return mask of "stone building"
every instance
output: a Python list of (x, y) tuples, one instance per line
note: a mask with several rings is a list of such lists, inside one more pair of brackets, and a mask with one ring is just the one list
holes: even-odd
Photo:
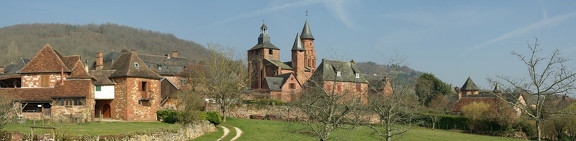
[(92, 83), (93, 77), (89, 75), (81, 60), (80, 56), (63, 56), (57, 51), (47, 44), (30, 60), (24, 59), (19, 59), (19, 61), (9, 65), (5, 68), (2, 75), (0, 75), (0, 95), (6, 95), (15, 103), (16, 116), (28, 119), (36, 119), (49, 118), (60, 121), (80, 122), (91, 121), (94, 114), (94, 89)]
[[(503, 114), (506, 112), (515, 115), (517, 118), (522, 112), (518, 106), (524, 106), (531, 103), (531, 101), (526, 99), (530, 97), (526, 93), (520, 92), (504, 92), (496, 85), (493, 90), (480, 90), (470, 77), (469, 77), (462, 86), (461, 88), (455, 87), (455, 91), (457, 92), (457, 98), (452, 107), (451, 108), (451, 113), (459, 115), (463, 107), (474, 102), (481, 102), (490, 105), (490, 111)], [(510, 103), (513, 103), (517, 106), (510, 106), (509, 102)]]
[(291, 51), (291, 61), (287, 62), (280, 61), (280, 49), (273, 44), (271, 42), (266, 24), (262, 24), (260, 31), (260, 35), (258, 38), (258, 43), (247, 51), (248, 57), (248, 65), (249, 73), (253, 75), (250, 79), (250, 86), (252, 90), (261, 92), (269, 95), (270, 98), (277, 99), (284, 101), (289, 101), (293, 98), (295, 93), (299, 93), (302, 87), (302, 83), (306, 82), (314, 72), (316, 69), (316, 53), (314, 49), (314, 37), (313, 37), (307, 20), (306, 19), (301, 34), (297, 33)]
[(366, 96), (369, 92), (369, 81), (364, 78), (353, 60), (349, 62), (338, 61), (323, 59), (318, 68), (311, 77), (305, 84), (308, 87), (323, 87), (326, 93), (330, 93), (343, 94), (345, 98), (344, 101), (355, 99), (359, 99), (361, 102), (366, 103), (367, 101)]
[(94, 86), (96, 90), (95, 100), (96, 118), (113, 119), (133, 121), (156, 121), (156, 111), (160, 109), (162, 99), (161, 92), (161, 80), (164, 78), (149, 68), (147, 64), (141, 59), (135, 50), (132, 51), (122, 50), (115, 59), (111, 59), (109, 65), (104, 65), (104, 58), (101, 53), (97, 53), (97, 60), (94, 66), (95, 70), (89, 71), (96, 79)]

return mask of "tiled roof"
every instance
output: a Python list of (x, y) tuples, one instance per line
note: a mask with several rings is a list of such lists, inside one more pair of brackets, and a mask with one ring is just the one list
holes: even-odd
[(19, 101), (51, 101), (52, 98), (63, 97), (89, 97), (91, 93), (90, 91), (92, 88), (91, 80), (66, 80), (64, 85), (56, 84), (54, 88), (6, 88), (0, 89), (0, 94), (7, 94), (12, 100)]
[[(76, 59), (74, 59), (75, 61), (76, 62), (70, 65), (72, 70), (70, 74), (67, 78), (70, 79), (89, 79), (93, 78), (87, 71), (84, 66), (82, 62), (81, 62), (79, 57)], [(72, 63), (72, 62), (73, 61), (69, 62)]]
[[(309, 80), (318, 81), (316, 82), (327, 81), (352, 82), (361, 83), (368, 83), (368, 81), (361, 75), (359, 75), (359, 78), (356, 78), (356, 73), (362, 74), (361, 73), (353, 62), (346, 62), (323, 59), (321, 63), (315, 72), (314, 72)], [(337, 76), (337, 72), (340, 72), (340, 76)]]
[(290, 77), (290, 76), (294, 74), (291, 73), (285, 73), (287, 74), (283, 74), (275, 76), (270, 77), (266, 77), (265, 80), (268, 86), (268, 89), (276, 91), (278, 91), (282, 90), (282, 87)]
[(278, 60), (273, 60), (266, 58), (265, 60), (276, 66), (277, 66), (283, 69), (294, 69), (291, 67), (292, 66), (285, 63)]
[(20, 73), (30, 73), (51, 72), (58, 72), (65, 71), (63, 72), (68, 72), (71, 70), (67, 66), (62, 59), (63, 58), (61, 54), (55, 50), (48, 44), (47, 43), (38, 53), (25, 65), (23, 69), (20, 70)]
[(31, 60), (27, 59), (20, 58), (20, 59), (16, 60), (18, 61), (14, 63), (7, 66), (6, 67), (4, 70), (4, 73), (7, 74), (14, 74), (19, 73), (19, 71)]
[(93, 77), (94, 75), (95, 81), (92, 83), (95, 85), (114, 85), (115, 83), (110, 79), (109, 78), (110, 75), (116, 71), (114, 70), (91, 70), (90, 73)]
[(252, 47), (250, 50), (254, 50), (264, 48), (275, 49), (279, 50), (280, 49), (276, 47), (276, 46), (269, 42), (263, 42), (262, 44), (258, 44)]
[(138, 77), (156, 79), (161, 79), (162, 77), (148, 68), (145, 63), (141, 60), (135, 52), (128, 52), (120, 55), (112, 65), (110, 68), (112, 70), (116, 70), (112, 75), (111, 73), (110, 78), (125, 77)]

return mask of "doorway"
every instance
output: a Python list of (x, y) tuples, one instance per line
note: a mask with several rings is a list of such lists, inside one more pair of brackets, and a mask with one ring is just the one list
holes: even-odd
[(110, 105), (108, 104), (104, 104), (102, 110), (102, 118), (111, 118), (111, 114)]

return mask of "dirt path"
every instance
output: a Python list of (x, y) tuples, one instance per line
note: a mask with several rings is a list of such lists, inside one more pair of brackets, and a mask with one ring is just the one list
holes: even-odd
[(242, 131), (242, 130), (236, 127), (234, 127), (236, 131), (236, 136), (230, 140), (233, 141), (239, 138), (243, 132)]
[(223, 128), (224, 134), (218, 139), (215, 141), (219, 141), (226, 137), (228, 135), (230, 131), (229, 129), (223, 126), (218, 126), (222, 128)]

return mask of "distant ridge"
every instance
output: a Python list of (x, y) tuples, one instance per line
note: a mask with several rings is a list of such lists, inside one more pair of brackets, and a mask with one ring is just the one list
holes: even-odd
[(102, 24), (70, 25), (71, 24), (45, 24), (37, 23), (33, 24), (21, 24), (10, 26), (0, 28), (0, 66), (5, 66), (21, 58), (32, 58), (44, 45), (49, 44), (63, 55), (81, 55), (82, 62), (86, 61), (90, 62), (94, 61), (96, 51), (106, 53), (113, 51), (117, 52), (123, 49), (132, 50), (137, 50), (138, 53), (163, 55), (168, 54), (175, 50), (179, 52), (178, 55), (182, 57), (186, 57), (193, 61), (198, 61), (207, 58), (210, 51), (200, 44), (190, 41), (180, 39), (170, 33), (164, 33), (143, 29), (139, 29), (127, 26), (110, 23)]

